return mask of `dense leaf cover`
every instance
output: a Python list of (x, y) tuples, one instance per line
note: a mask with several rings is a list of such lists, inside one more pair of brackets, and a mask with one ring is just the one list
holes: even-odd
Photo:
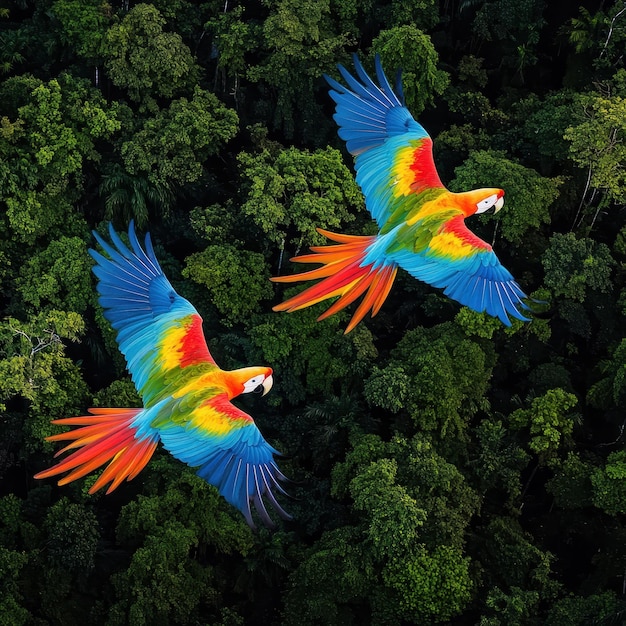
[[(0, 0), (0, 624), (184, 625), (431, 624), (498, 626), (622, 624), (626, 613), (626, 332), (626, 9), (621, 1), (556, 3), (545, 0), (272, 0), (242, 1)], [(95, 294), (87, 249), (109, 220), (122, 232), (131, 218), (152, 233), (159, 260), (177, 290), (199, 308), (214, 357), (226, 369), (259, 362), (274, 368), (276, 384), (270, 396), (243, 401), (271, 442), (287, 454), (280, 466), (294, 481), (286, 507), (295, 517), (276, 531), (252, 533), (238, 513), (187, 467), (160, 451), (141, 475), (109, 496), (87, 494), (94, 476), (63, 487), (31, 477), (51, 464), (55, 448), (43, 438), (60, 430), (50, 419), (83, 414), (89, 406), (138, 406), (139, 401)], [(316, 323), (323, 306), (287, 314), (271, 312), (272, 306), (302, 288), (270, 284), (270, 276), (295, 271), (287, 259), (322, 241), (315, 227), (366, 235), (374, 232), (337, 129), (323, 73), (337, 76), (336, 63), (348, 64), (355, 51), (370, 71), (377, 52), (390, 78), (402, 65), (407, 103), (431, 133), (442, 180), (454, 191), (487, 186), (506, 189), (506, 207), (496, 216), (474, 218), (469, 226), (494, 247), (525, 290), (543, 303), (532, 322), (505, 328), (499, 321), (469, 311), (401, 272), (381, 312), (344, 336), (349, 311)]]

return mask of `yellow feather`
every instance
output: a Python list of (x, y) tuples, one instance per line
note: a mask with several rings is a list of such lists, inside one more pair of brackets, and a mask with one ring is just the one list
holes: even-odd
[(396, 198), (410, 195), (413, 191), (411, 186), (415, 179), (415, 171), (410, 169), (414, 160), (415, 146), (410, 145), (397, 151), (392, 170), (392, 179), (395, 183), (393, 187), (393, 194)]
[(176, 325), (167, 329), (158, 345), (159, 349), (159, 355), (161, 363), (163, 369), (168, 370), (178, 366), (181, 360), (181, 351), (182, 341), (187, 331), (186, 327), (180, 325)]
[(449, 232), (439, 234), (432, 238), (429, 246), (431, 253), (441, 257), (446, 257), (455, 260), (466, 257), (473, 254), (471, 247), (454, 233)]

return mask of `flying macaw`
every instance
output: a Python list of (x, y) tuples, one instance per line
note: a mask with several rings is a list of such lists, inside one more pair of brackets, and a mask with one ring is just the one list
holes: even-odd
[(176, 458), (197, 469), (198, 475), (217, 488), (225, 499), (240, 510), (251, 527), (255, 527), (251, 512), (251, 501), (265, 525), (274, 526), (262, 500), (265, 496), (282, 519), (291, 519), (276, 500), (273, 490), (286, 493), (279, 483), (287, 480), (275, 464), (274, 455), (279, 453), (265, 441), (251, 416), (233, 405), (230, 400), (242, 394), (256, 392), (265, 395), (274, 384), (270, 367), (248, 367), (231, 371), (222, 370), (211, 356), (202, 331), (202, 319), (190, 302), (176, 293), (158, 263), (148, 233), (145, 239), (145, 250), (139, 245), (132, 221), (129, 228), (130, 250), (110, 225), (109, 230), (112, 246), (95, 232), (94, 236), (109, 258), (92, 249), (90, 253), (96, 262), (93, 270), (98, 279), (97, 288), (105, 316), (117, 333), (117, 341), (135, 385), (143, 401), (143, 408), (92, 408), (88, 416), (59, 419), (52, 423), (80, 428), (48, 437), (49, 441), (70, 441), (58, 454), (79, 448), (50, 469), (34, 476), (41, 479), (70, 471), (58, 484), (64, 485), (110, 462), (88, 492), (93, 493), (107, 484), (109, 494), (125, 480), (132, 480), (146, 465), (160, 442)]
[(322, 267), (298, 274), (271, 278), (276, 282), (289, 283), (303, 280), (324, 279), (273, 308), (278, 311), (294, 311), (336, 296), (340, 297), (317, 319), (323, 319), (337, 312), (365, 294), (345, 331), (352, 330), (370, 309), (372, 316), (378, 312), (389, 292), (400, 266), (413, 276), (433, 286), (444, 289), (444, 294), (479, 312), (485, 311), (510, 326), (509, 316), (528, 322), (522, 311), (530, 309), (521, 299), (527, 297), (509, 272), (499, 261), (490, 245), (471, 232), (465, 225), (465, 218), (492, 209), (499, 211), (504, 203), (504, 190), (495, 188), (486, 188), (460, 193), (449, 192), (439, 178), (433, 159), (431, 138), (405, 106), (399, 74), (395, 93), (384, 74), (378, 55), (374, 61), (379, 86), (368, 75), (355, 54), (354, 63), (358, 80), (339, 64), (339, 70), (347, 86), (325, 75), (331, 88), (330, 95), (336, 103), (335, 120), (339, 127), (338, 133), (355, 159), (356, 179), (364, 194), (366, 206), (380, 229), (376, 236), (357, 236), (331, 233), (318, 228), (320, 233), (339, 245), (311, 247), (312, 254), (295, 257), (291, 260), (303, 263), (321, 263)]

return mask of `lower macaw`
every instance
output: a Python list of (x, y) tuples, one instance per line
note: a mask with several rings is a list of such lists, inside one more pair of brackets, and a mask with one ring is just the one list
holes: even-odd
[(322, 267), (304, 273), (271, 278), (276, 282), (289, 283), (303, 280), (324, 279), (299, 294), (274, 307), (276, 311), (295, 311), (333, 297), (340, 296), (318, 319), (323, 319), (342, 309), (365, 294), (345, 331), (349, 332), (371, 310), (372, 316), (378, 312), (389, 292), (399, 267), (428, 284), (444, 289), (444, 294), (473, 309), (497, 317), (508, 327), (511, 323), (509, 316), (528, 322), (522, 311), (530, 309), (522, 299), (527, 297), (510, 273), (499, 261), (490, 245), (471, 232), (465, 225), (465, 218), (492, 209), (496, 212), (504, 205), (504, 190), (496, 188), (486, 188), (460, 193), (452, 193), (445, 188), (438, 175), (432, 156), (432, 140), (426, 131), (412, 116), (404, 104), (400, 75), (394, 92), (383, 71), (378, 56), (375, 61), (379, 86), (367, 74), (355, 54), (354, 59), (357, 79), (339, 64), (339, 69), (347, 87), (327, 76), (331, 96), (336, 103), (335, 119), (339, 127), (339, 134), (355, 159), (356, 179), (364, 194), (366, 206), (380, 229), (375, 236), (356, 236), (317, 231), (340, 245), (313, 247), (311, 254), (294, 257), (293, 261), (305, 263), (321, 263)]
[(160, 442), (176, 458), (197, 469), (198, 475), (217, 488), (224, 498), (242, 512), (249, 525), (254, 528), (250, 505), (252, 501), (263, 522), (270, 527), (274, 525), (264, 505), (264, 496), (282, 518), (291, 519), (276, 500), (273, 490), (285, 493), (280, 483), (286, 480), (273, 459), (277, 451), (266, 442), (251, 417), (230, 402), (239, 395), (254, 392), (266, 394), (273, 385), (272, 369), (268, 367), (248, 367), (231, 371), (220, 370), (209, 351), (202, 330), (202, 320), (195, 308), (174, 290), (158, 263), (148, 233), (142, 250), (131, 222), (129, 230), (130, 250), (110, 225), (109, 230), (112, 246), (94, 232), (108, 258), (93, 250), (88, 251), (96, 262), (93, 270), (99, 280), (97, 287), (105, 316), (117, 333), (117, 341), (135, 385), (143, 401), (143, 408), (92, 408), (87, 416), (58, 419), (53, 423), (80, 428), (48, 437), (49, 441), (70, 441), (57, 455), (69, 450), (76, 450), (50, 469), (39, 473), (34, 477), (41, 479), (69, 472), (58, 484), (64, 485), (108, 463), (89, 491), (93, 493), (110, 482), (108, 494), (126, 480), (132, 480), (146, 465)]

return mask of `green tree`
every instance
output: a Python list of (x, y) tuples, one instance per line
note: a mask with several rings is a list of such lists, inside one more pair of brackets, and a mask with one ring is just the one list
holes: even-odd
[[(570, 142), (565, 138), (566, 129), (572, 126), (573, 116), (582, 111), (579, 102), (580, 95), (572, 90), (559, 90), (548, 94), (542, 98), (533, 93), (512, 105), (510, 115), (511, 130), (502, 138), (510, 149), (512, 136), (513, 141), (520, 144), (515, 153), (522, 154), (525, 162), (537, 163), (540, 172), (544, 173), (553, 170), (561, 170), (570, 160)], [(565, 181), (561, 181), (562, 187)]]
[(603, 410), (609, 409), (613, 407), (618, 407), (621, 409), (626, 401), (626, 338), (622, 338), (612, 351), (611, 357), (599, 362), (597, 369), (601, 377), (590, 386), (587, 396), (589, 403), (596, 408)]
[(89, 0), (85, 2), (77, 0), (56, 0), (52, 5), (51, 11), (61, 24), (64, 37), (69, 44), (73, 46), (77, 54), (93, 61), (100, 57), (102, 44), (112, 20), (112, 6), (105, 0)]
[(258, 48), (261, 43), (261, 29), (260, 25), (244, 19), (245, 7), (241, 6), (236, 6), (228, 11), (223, 11), (208, 21), (206, 27), (214, 35), (214, 43), (218, 56), (218, 68), (228, 77), (236, 79), (234, 86), (237, 90), (239, 79), (245, 77), (248, 66), (246, 59), (246, 54)]
[(331, 624), (358, 623), (360, 616), (370, 615), (373, 623), (436, 623), (448, 620), (460, 612), (470, 599), (473, 586), (469, 570), (470, 560), (463, 551), (465, 529), (478, 504), (477, 496), (466, 484), (458, 470), (438, 455), (426, 438), (419, 436), (409, 440), (398, 435), (386, 443), (373, 434), (356, 437), (344, 463), (337, 464), (333, 471), (333, 496), (340, 498), (350, 497), (354, 503), (353, 514), (354, 526), (347, 526), (326, 532), (311, 549), (291, 577), (291, 587), (286, 599), (287, 623), (318, 623), (319, 619)]
[[(18, 116), (13, 124), (6, 117), (0, 137), (0, 153), (7, 160), (0, 163), (0, 203), (4, 203), (10, 228), (21, 241), (31, 242), (42, 235), (67, 234), (72, 226), (76, 229), (72, 234), (81, 234), (83, 218), (72, 204), (78, 197), (83, 185), (83, 172), (86, 162), (96, 161), (99, 157), (95, 147), (96, 141), (110, 137), (121, 127), (116, 115), (117, 105), (109, 107), (99, 92), (92, 89), (87, 81), (65, 74), (47, 84), (29, 77), (10, 79), (0, 89), (0, 93), (15, 103)], [(18, 166), (9, 167), (9, 162)]]
[(139, 228), (147, 226), (150, 215), (150, 208), (154, 216), (167, 216), (175, 199), (173, 191), (167, 183), (149, 181), (144, 171), (136, 175), (130, 174), (121, 164), (113, 162), (108, 165), (102, 175), (98, 193), (104, 198), (104, 216), (106, 220), (127, 223), (134, 219)]
[(184, 276), (206, 287), (211, 295), (211, 300), (221, 314), (224, 322), (229, 325), (246, 321), (259, 305), (260, 301), (268, 299), (272, 296), (272, 289), (269, 280), (269, 271), (263, 256), (259, 253), (240, 249), (227, 243), (223, 244), (209, 245), (204, 251), (194, 253), (187, 258), (186, 267), (182, 270)]
[(626, 477), (626, 451), (621, 450), (609, 454), (605, 466), (595, 469), (591, 476), (591, 480), (593, 492), (593, 504), (611, 515), (616, 515), (626, 512), (626, 489), (624, 480)]
[(270, 363), (277, 372), (276, 378), (282, 382), (273, 395), (280, 394), (293, 404), (301, 402), (311, 395), (316, 398), (329, 396), (333, 391), (340, 396), (351, 391), (355, 385), (359, 387), (377, 353), (371, 333), (365, 327), (358, 327), (346, 337), (339, 329), (344, 321), (341, 316), (333, 316), (322, 323), (316, 321), (317, 312), (312, 307), (295, 313), (279, 315), (272, 313), (255, 314), (246, 325), (251, 344), (263, 355), (258, 361)]
[(0, 403), (19, 400), (27, 403), (26, 417), (22, 414), (25, 449), (29, 451), (41, 448), (45, 436), (53, 434), (57, 430), (49, 421), (55, 417), (63, 417), (80, 410), (88, 391), (77, 365), (65, 355), (65, 347), (62, 340), (77, 341), (84, 331), (84, 322), (78, 313), (50, 310), (34, 316), (26, 323), (9, 317), (0, 323)]
[(64, 309), (82, 314), (94, 299), (91, 276), (91, 263), (85, 242), (77, 237), (63, 237), (58, 240), (52, 241), (48, 247), (30, 258), (22, 267), (16, 285), (23, 301), (35, 309), (50, 308), (58, 310)]
[(484, 626), (494, 626), (506, 623), (518, 625), (540, 623), (540, 602), (546, 602), (551, 606), (560, 590), (552, 568), (555, 558), (553, 554), (542, 550), (535, 545), (531, 534), (523, 530), (516, 519), (494, 515), (476, 534), (479, 565), (482, 573), (482, 605), (484, 601), (483, 617), (480, 624)]
[(539, 27), (543, 24), (542, 11), (542, 4), (537, 0), (527, 0), (521, 3), (515, 3), (504, 0), (487, 0), (480, 3), (474, 19), (474, 25), (479, 35), (488, 41), (507, 38), (514, 38), (517, 32), (532, 30)]
[(568, 35), (569, 41), (574, 47), (577, 53), (581, 53), (589, 49), (598, 47), (600, 43), (603, 31), (607, 23), (606, 15), (601, 10), (592, 15), (589, 10), (584, 7), (579, 7), (579, 16), (571, 18)]
[(188, 554), (199, 546), (194, 533), (179, 523), (170, 521), (166, 523), (157, 536), (151, 535), (146, 538), (144, 545), (134, 552), (128, 570), (123, 574), (115, 577), (114, 582), (118, 596), (125, 598), (115, 604), (110, 614), (109, 623), (114, 624), (130, 623), (141, 625), (176, 623), (183, 624), (193, 623), (194, 618), (197, 619), (197, 610), (201, 603), (212, 603), (215, 599), (215, 591), (210, 584), (210, 570), (189, 559)]
[(372, 42), (372, 51), (380, 54), (381, 62), (387, 73), (391, 75), (395, 68), (403, 68), (402, 81), (407, 106), (416, 119), (428, 105), (432, 103), (434, 97), (443, 93), (449, 81), (448, 75), (437, 67), (439, 59), (436, 51), (429, 36), (413, 25), (406, 25), (382, 31)]
[(114, 85), (126, 90), (131, 100), (142, 103), (149, 108), (154, 107), (154, 99), (161, 97), (170, 98), (181, 92), (190, 90), (197, 80), (198, 68), (189, 49), (178, 33), (164, 32), (163, 27), (166, 21), (155, 6), (141, 3), (134, 6), (119, 23), (110, 27), (106, 33), (102, 47), (102, 54), (105, 61), (105, 66)]
[(588, 461), (584, 461), (577, 452), (569, 452), (567, 456), (556, 472), (554, 476), (547, 484), (547, 488), (553, 495), (557, 506), (567, 510), (571, 510), (588, 506), (592, 503), (592, 489), (591, 476), (594, 471), (593, 466)]
[(397, 594), (396, 601), (400, 606), (392, 612), (386, 606), (383, 615), (398, 613), (405, 620), (410, 620), (416, 623), (426, 620), (436, 623), (447, 621), (462, 612), (470, 599), (473, 589), (473, 584), (469, 570), (470, 559), (464, 556), (460, 549), (448, 546), (437, 546), (430, 554), (426, 550), (401, 564), (392, 564), (383, 574), (383, 579)]
[(25, 550), (20, 537), (21, 532), (28, 526), (24, 519), (22, 502), (13, 493), (0, 498), (0, 574), (0, 625), (5, 626), (17, 625), (22, 626), (32, 620), (32, 616), (25, 607), (20, 582), (28, 565), (32, 558), (32, 554)]
[(611, 269), (614, 264), (609, 248), (605, 244), (597, 242), (589, 238), (578, 238), (575, 234), (571, 233), (555, 233), (550, 239), (549, 246), (542, 258), (542, 262), (545, 273), (544, 283), (551, 290), (555, 297), (565, 297), (574, 301), (583, 302), (591, 291), (606, 293), (612, 289), (611, 274)]
[(298, 253), (303, 244), (320, 243), (326, 239), (316, 233), (316, 228), (338, 228), (342, 223), (354, 220), (353, 211), (363, 206), (362, 196), (352, 174), (345, 165), (340, 152), (333, 148), (319, 149), (313, 152), (293, 148), (279, 149), (275, 154), (266, 149), (258, 153), (241, 152), (238, 157), (245, 201), (241, 205), (241, 212), (260, 228), (265, 238), (283, 248), (288, 235), (292, 237), (287, 243), (295, 244), (295, 253)]
[(396, 483), (398, 468), (397, 462), (393, 459), (385, 458), (373, 462), (350, 482), (350, 491), (356, 510), (364, 512), (369, 519), (365, 533), (376, 558), (396, 560), (403, 557), (419, 539), (421, 526), (425, 523), (427, 514), (409, 494), (403, 486)]
[(515, 626), (522, 626), (526, 624), (538, 624), (539, 605), (540, 599), (539, 592), (532, 590), (525, 590), (518, 587), (513, 587), (508, 594), (498, 587), (496, 587), (489, 591), (485, 601), (487, 616), (482, 615), (479, 626), (500, 626), (504, 624), (511, 624)]
[(519, 409), (513, 412), (510, 417), (512, 427), (517, 428), (530, 427), (530, 437), (529, 448), (544, 461), (555, 455), (557, 451), (572, 434), (577, 416), (569, 412), (578, 402), (574, 395), (558, 388), (549, 390), (542, 396), (533, 399), (529, 409)]
[(323, 72), (331, 69), (344, 48), (353, 41), (349, 35), (334, 32), (330, 19), (331, 8), (329, 0), (277, 0), (270, 5), (270, 12), (262, 26), (263, 47), (266, 54), (262, 63), (250, 67), (247, 73), (249, 80), (268, 89), (272, 95), (269, 100), (265, 98), (256, 106), (257, 114), (272, 120), (274, 127), (282, 129), (288, 140), (295, 136), (304, 136), (310, 141), (320, 136), (320, 109), (314, 96), (314, 90)]
[(481, 421), (473, 431), (475, 440), (469, 450), (470, 456), (468, 460), (469, 471), (475, 478), (475, 484), (478, 492), (485, 495), (485, 508), (491, 503), (490, 495), (494, 494), (496, 499), (494, 505), (500, 510), (502, 491), (507, 495), (506, 505), (511, 508), (517, 508), (522, 490), (521, 473), (527, 466), (531, 456), (515, 441), (511, 432), (502, 421), (485, 419)]
[(425, 30), (434, 27), (438, 20), (438, 4), (432, 0), (411, 0), (407, 1), (399, 0), (392, 0), (387, 21), (390, 27), (393, 27), (402, 24), (407, 24), (414, 25), (421, 29)]
[(24, 606), (17, 582), (22, 570), (28, 561), (28, 554), (0, 546), (0, 571), (1, 575), (0, 591), (0, 626), (24, 626), (31, 621), (32, 616)]
[(624, 604), (610, 590), (602, 593), (585, 596), (571, 596), (558, 600), (551, 608), (545, 622), (545, 626), (559, 626), (563, 624), (570, 624), (574, 626), (585, 626), (590, 623), (609, 624), (623, 616)]
[(126, 170), (132, 176), (145, 176), (154, 189), (166, 189), (173, 185), (199, 181), (203, 173), (203, 164), (209, 156), (218, 153), (221, 147), (236, 135), (238, 123), (237, 113), (222, 104), (213, 94), (196, 86), (191, 101), (184, 97), (171, 102), (168, 108), (158, 112), (144, 121), (141, 128), (131, 138), (121, 145), (121, 154)]
[(141, 495), (123, 508), (117, 526), (117, 535), (121, 544), (132, 548), (132, 556), (128, 569), (115, 575), (113, 581), (117, 599), (109, 614), (110, 624), (164, 624), (171, 623), (190, 624), (198, 621), (201, 609), (212, 611), (221, 605), (221, 575), (225, 575), (224, 564), (218, 555), (226, 555), (231, 569), (237, 556), (246, 555), (252, 544), (252, 534), (239, 517), (234, 516), (215, 488), (209, 486), (191, 471), (166, 459), (151, 463), (150, 475), (147, 480), (148, 495)]
[(464, 3), (470, 5), (474, 4), (478, 5), (471, 27), (472, 34), (480, 41), (497, 42), (500, 50), (500, 62), (515, 71), (514, 77), (523, 84), (525, 79), (524, 72), (527, 67), (535, 65), (539, 59), (537, 48), (539, 42), (541, 31), (545, 24), (545, 20), (542, 15), (544, 6), (542, 0), (526, 0), (522, 2), (513, 2), (509, 0), (487, 0), (483, 2), (475, 3), (470, 2)]
[[(28, 39), (25, 35), (24, 29), (19, 28), (12, 30), (4, 30), (0, 36), (0, 74), (10, 74), (14, 68), (25, 61), (24, 53), (28, 43)], [(6, 15), (0, 12), (0, 18), (8, 16), (8, 9), (1, 10), (6, 11)]]
[[(626, 199), (626, 173), (623, 164), (626, 159), (626, 98), (618, 96), (605, 97), (599, 94), (589, 94), (580, 98), (580, 105), (584, 112), (584, 121), (567, 129), (564, 137), (570, 144), (570, 157), (575, 163), (586, 171), (586, 181), (580, 205), (585, 207), (580, 220), (593, 213), (591, 220), (587, 222), (588, 229), (593, 227), (600, 211), (613, 204), (623, 204)], [(596, 193), (601, 192), (598, 199)]]
[[(365, 383), (365, 396), (371, 405), (396, 412), (400, 404), (413, 421), (415, 427), (421, 431), (436, 433), (443, 438), (463, 436), (469, 420), (479, 409), (488, 407), (485, 396), (494, 363), (492, 350), (482, 348), (480, 344), (462, 335), (453, 323), (443, 323), (431, 329), (418, 328), (406, 333), (391, 354), (391, 359), (387, 367), (375, 371)], [(389, 387), (401, 394), (396, 398), (390, 398), (388, 394)]]
[(593, 14), (585, 7), (579, 7), (579, 16), (572, 18), (567, 28), (569, 41), (573, 46), (576, 52), (580, 54), (586, 54), (593, 58), (593, 65), (597, 68), (606, 67), (613, 68), (621, 52), (621, 47), (626, 37), (626, 30), (623, 25), (624, 9), (623, 4), (617, 0), (611, 7), (602, 7)]
[[(344, 463), (336, 464), (332, 474), (333, 495), (343, 498), (349, 493), (355, 501), (360, 487), (364, 487), (363, 479), (356, 479), (374, 462), (388, 458), (394, 459), (397, 464), (396, 480), (426, 513), (418, 536), (430, 550), (441, 544), (462, 548), (465, 541), (464, 532), (478, 504), (478, 498), (457, 467), (440, 456), (432, 443), (426, 436), (420, 435), (410, 438), (397, 434), (389, 442), (385, 442), (375, 435), (364, 435), (355, 438), (352, 449), (348, 454)], [(363, 500), (359, 507), (370, 525), (372, 521), (374, 501), (365, 509)], [(422, 515), (405, 506), (407, 515)], [(384, 515), (384, 501), (375, 505), (380, 508), (380, 514)], [(398, 535), (395, 542), (403, 542), (402, 535)], [(373, 497), (379, 492), (374, 492)]]
[(285, 598), (285, 612), (284, 621), (287, 626), (322, 623), (332, 626), (361, 623), (372, 613), (366, 609), (359, 615), (359, 603), (369, 596), (372, 590), (374, 573), (370, 562), (365, 556), (361, 533), (353, 526), (344, 526), (325, 532), (307, 552), (304, 558), (290, 577), (290, 585)]
[(44, 524), (44, 529), (47, 535), (46, 546), (46, 556), (54, 568), (78, 576), (87, 576), (95, 566), (95, 556), (100, 536), (98, 529), (98, 522), (93, 512), (84, 505), (70, 502), (67, 498), (61, 498), (48, 511)]

